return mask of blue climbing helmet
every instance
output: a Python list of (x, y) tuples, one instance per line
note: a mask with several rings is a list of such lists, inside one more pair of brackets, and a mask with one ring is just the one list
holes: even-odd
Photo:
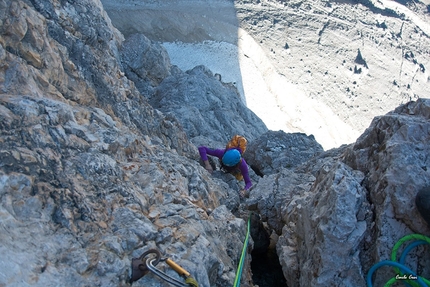
[(230, 149), (225, 152), (222, 158), (222, 162), (225, 166), (232, 167), (236, 165), (240, 162), (241, 158), (241, 154), (240, 154), (239, 150), (235, 149)]

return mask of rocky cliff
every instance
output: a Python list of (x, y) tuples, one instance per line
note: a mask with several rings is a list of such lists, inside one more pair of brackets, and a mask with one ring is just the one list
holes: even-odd
[[(253, 217), (253, 238), (248, 249), (261, 248), (265, 231), (272, 235), (288, 286), (364, 286), (364, 276), (375, 262), (388, 258), (392, 244), (403, 235), (414, 232), (429, 235), (430, 231), (413, 203), (417, 192), (430, 184), (429, 164), (430, 100), (419, 99), (376, 119), (355, 144), (324, 152), (314, 138), (302, 135), (270, 132), (259, 119), (240, 102), (235, 87), (223, 82), (203, 66), (185, 72), (170, 64), (167, 52), (141, 34), (127, 39), (115, 28), (98, 0), (64, 1), (14, 0), (0, 2), (0, 89), (0, 250), (0, 286), (130, 286), (131, 260), (151, 248), (158, 248), (164, 256), (170, 256), (191, 273), (201, 286), (232, 286), (245, 235), (248, 212), (253, 210), (264, 221), (264, 225)], [(230, 176), (217, 171), (211, 176), (200, 164), (196, 144), (223, 146), (228, 138), (236, 132), (249, 136), (249, 161), (260, 175), (252, 173), (254, 186), (247, 199), (240, 201), (237, 193), (238, 183)], [(424, 276), (430, 277), (428, 258), (418, 252), (411, 262)], [(146, 275), (132, 286), (169, 286), (153, 275)], [(248, 253), (241, 286), (253, 286)], [(378, 274), (377, 282), (384, 282), (390, 274)], [(172, 276), (177, 276), (173, 271), (165, 269)]]
[[(1, 1), (1, 144), (0, 229), (1, 269), (0, 286), (125, 286), (129, 284), (132, 257), (137, 257), (149, 248), (156, 247), (165, 255), (169, 255), (192, 273), (202, 286), (224, 286), (233, 281), (246, 229), (244, 221), (235, 217), (224, 205), (238, 205), (238, 196), (222, 181), (213, 178), (199, 165), (197, 149), (188, 139), (181, 124), (173, 117), (152, 108), (147, 99), (125, 75), (120, 56), (120, 49), (123, 37), (111, 24), (99, 1)], [(162, 284), (156, 279), (150, 276), (135, 284), (142, 286)]]
[(374, 117), (384, 114), (409, 101), (428, 96), (430, 47), (430, 4), (429, 0), (403, 1), (381, 0), (332, 1), (322, 0), (211, 0), (163, 1), (101, 0), (116, 27), (126, 35), (135, 32), (143, 33), (150, 39), (162, 42), (170, 54), (172, 62), (185, 70), (204, 64), (214, 72), (221, 74), (225, 81), (236, 82), (239, 91), (246, 99), (247, 106), (265, 122), (269, 129), (312, 134), (325, 149), (335, 148), (342, 144), (355, 142), (369, 125)]
[[(279, 236), (276, 248), (289, 286), (366, 286), (365, 278), (369, 269), (377, 262), (389, 259), (394, 244), (402, 237), (411, 233), (429, 234), (429, 227), (415, 206), (415, 198), (418, 192), (429, 187), (429, 124), (430, 101), (423, 99), (402, 106), (384, 116), (375, 118), (371, 125), (355, 144), (321, 153), (301, 165), (291, 166), (260, 180), (247, 202), (250, 209), (258, 210), (262, 217)], [(428, 279), (429, 273), (428, 250), (418, 250), (411, 260), (410, 265)], [(374, 286), (381, 286), (396, 274), (387, 270), (378, 273)]]

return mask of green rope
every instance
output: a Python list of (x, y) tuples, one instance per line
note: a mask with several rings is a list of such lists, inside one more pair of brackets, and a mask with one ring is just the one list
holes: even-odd
[(240, 285), (240, 281), (243, 269), (244, 262), (249, 239), (250, 229), (250, 224), (251, 214), (250, 214), (248, 219), (247, 226), (247, 232), (242, 251), (240, 260), (238, 265), (238, 269), (236, 275), (236, 276), (233, 287), (239, 287)]
[[(391, 260), (393, 261), (397, 261), (397, 254), (399, 249), (402, 244), (408, 241), (413, 240), (421, 240), (427, 242), (427, 244), (430, 244), (430, 238), (426, 236), (419, 234), (411, 234), (405, 236), (398, 241), (394, 246), (392, 250), (391, 256)], [(415, 282), (410, 280), (406, 280), (406, 282), (415, 287), (415, 286), (419, 286), (419, 284)], [(430, 281), (425, 278), (421, 277), (420, 277), (426, 284), (430, 286)], [(399, 274), (403, 274), (400, 270), (399, 268), (394, 268), (397, 273)]]
[[(405, 266), (404, 263), (406, 259), (407, 254), (415, 247), (422, 244), (430, 244), (430, 238), (426, 236), (419, 234), (410, 234), (400, 239), (394, 246), (391, 253), (391, 261), (387, 260), (379, 262), (372, 266), (368, 273), (366, 277), (367, 287), (373, 287), (372, 280), (372, 276), (375, 271), (379, 268), (383, 266), (389, 266), (393, 267), (398, 275), (402, 275), (407, 274), (412, 275), (417, 278), (414, 280), (407, 279), (402, 281), (406, 286), (419, 287), (430, 287), (430, 280), (417, 275), (417, 274)], [(402, 253), (400, 257), (400, 261), (397, 263), (397, 254), (399, 249), (402, 244), (411, 240), (416, 240), (405, 248)], [(388, 287), (398, 281), (396, 276), (389, 280), (383, 287)]]

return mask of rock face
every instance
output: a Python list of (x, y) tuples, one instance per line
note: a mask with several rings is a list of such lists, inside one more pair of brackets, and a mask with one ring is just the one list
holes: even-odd
[(142, 95), (144, 95), (148, 98), (153, 95), (155, 87), (159, 85), (170, 73), (171, 66), (168, 54), (160, 45), (151, 41), (142, 34), (135, 34), (126, 39), (122, 45), (120, 53), (126, 76), (135, 83), (136, 87)]
[(365, 274), (361, 266), (359, 245), (362, 241), (367, 227), (366, 216), (370, 216), (365, 190), (360, 184), (364, 176), (342, 163), (334, 161), (330, 164), (326, 163), (325, 168), (320, 171), (312, 185), (308, 183), (308, 188), (302, 187), (293, 189), (280, 212), (285, 224), (282, 229), (282, 233), (277, 244), (277, 248), (288, 284), (300, 286), (307, 284), (314, 286), (338, 285), (343, 286), (365, 286), (364, 278)]
[(141, 1), (119, 0), (103, 0), (102, 2), (110, 17), (115, 24), (123, 33), (127, 37), (135, 33), (144, 34), (152, 40), (161, 42), (166, 41), (172, 42), (176, 41), (191, 42), (198, 42), (209, 40), (236, 42), (238, 37), (237, 32), (238, 20), (235, 11), (235, 3), (229, 0), (193, 1), (157, 0)]
[[(247, 104), (266, 124), (269, 129), (312, 134), (325, 149), (334, 148), (347, 143), (353, 143), (369, 125), (374, 117), (384, 114), (409, 101), (428, 96), (429, 73), (430, 19), (428, 0), (405, 1), (377, 0), (343, 1), (309, 0), (239, 0), (235, 1), (217, 0), (208, 1), (204, 0), (183, 1), (171, 0), (158, 1), (102, 0), (116, 27), (128, 35), (132, 31), (139, 31), (152, 40), (164, 42), (176, 64), (185, 70), (201, 64), (208, 66), (214, 73), (219, 73), (237, 83), (247, 100)], [(234, 45), (236, 49), (227, 49), (224, 58), (212, 50), (223, 50)], [(189, 62), (196, 63), (189, 67)]]
[[(430, 234), (430, 230), (415, 204), (417, 193), (430, 187), (429, 160), (430, 100), (422, 99), (408, 103), (385, 115), (377, 117), (355, 144), (323, 152), (312, 138), (297, 134), (269, 133), (261, 122), (241, 104), (233, 87), (221, 82), (202, 66), (186, 72), (171, 66), (163, 49), (141, 35), (127, 40), (112, 26), (99, 1), (14, 1), (0, 1), (0, 252), (0, 286), (130, 286), (131, 260), (151, 248), (158, 248), (164, 256), (170, 256), (192, 274), (203, 287), (232, 285), (246, 232), (245, 217), (254, 210), (252, 234), (257, 251), (262, 253), (269, 243), (268, 233), (278, 235), (276, 247), (288, 286), (365, 286), (364, 277), (374, 263), (389, 258), (390, 250), (396, 240), (409, 233)], [(195, 144), (223, 145), (233, 133), (245, 133), (256, 152), (268, 137), (280, 146), (285, 160), (276, 163), (277, 153), (267, 152), (268, 157), (255, 157), (262, 170), (268, 170), (264, 177), (252, 176), (255, 183), (248, 199), (240, 201), (237, 195), (237, 182), (230, 176), (217, 171), (212, 177), (199, 163), (199, 156)], [(426, 277), (430, 277), (429, 258), (417, 250), (409, 262)], [(160, 279), (150, 274), (135, 282), (132, 286), (164, 286)], [(241, 286), (252, 286), (249, 254), (247, 255)], [(204, 110), (197, 117), (213, 113), (204, 124), (190, 117), (198, 109)], [(394, 275), (378, 273), (374, 284), (379, 286)], [(181, 279), (169, 269), (168, 274)], [(255, 246), (251, 239), (249, 251)]]
[[(359, 170), (367, 175), (363, 185), (368, 191), (368, 198), (374, 209), (374, 223), (364, 244), (369, 246), (364, 249), (363, 260), (370, 261), (388, 258), (391, 248), (401, 235), (412, 233), (423, 233), (427, 235), (429, 230), (415, 205), (415, 198), (418, 192), (430, 185), (429, 163), (428, 156), (430, 151), (428, 143), (430, 136), (429, 129), (430, 101), (426, 99), (422, 99), (409, 103), (384, 116), (376, 118), (368, 130), (358, 139), (356, 144), (345, 155), (345, 162), (355, 169)], [(417, 266), (430, 266), (427, 258), (419, 253), (413, 264)], [(425, 278), (429, 278), (430, 272), (427, 267), (423, 273)]]
[[(415, 204), (415, 198), (420, 190), (426, 190), (430, 184), (429, 163), (428, 156), (430, 152), (428, 144), (430, 133), (429, 109), (430, 99), (422, 99), (402, 106), (384, 116), (376, 118), (371, 125), (355, 144), (326, 152), (311, 159), (304, 164), (293, 169), (282, 169), (281, 172), (264, 177), (252, 191), (247, 203), (250, 208), (258, 211), (273, 230), (280, 235), (277, 245), (277, 249), (288, 286), (365, 286), (364, 278), (374, 263), (390, 258), (391, 249), (398, 240), (405, 235), (413, 233), (429, 234), (430, 230)], [(424, 254), (417, 251), (409, 263), (422, 273), (427, 279), (430, 273), (428, 257)], [(382, 285), (396, 274), (393, 272), (377, 273), (375, 285)]]
[(243, 104), (234, 85), (220, 81), (209, 69), (203, 66), (198, 66), (191, 70), (184, 72), (175, 67), (170, 65), (169, 58), (165, 50), (158, 44), (151, 41), (142, 34), (132, 34), (124, 43), (121, 50), (121, 57), (127, 77), (134, 81), (138, 90), (149, 99), (149, 104), (166, 115), (171, 115), (180, 121), (189, 139), (200, 138), (197, 140), (203, 144), (215, 142), (222, 147), (235, 134), (246, 135), (248, 140), (252, 140), (267, 131), (265, 124), (251, 111)]
[(247, 149), (246, 158), (248, 164), (262, 176), (280, 172), (282, 168), (294, 168), (305, 162), (314, 156), (324, 151), (320, 144), (316, 142), (313, 136), (308, 136), (301, 133), (290, 133), (288, 134), (282, 131), (268, 131), (255, 140), (250, 143)]
[(171, 114), (180, 120), (189, 138), (201, 136), (220, 142), (226, 143), (236, 134), (245, 135), (248, 140), (251, 141), (268, 130), (260, 119), (242, 103), (235, 87), (221, 82), (215, 78), (211, 71), (203, 66), (198, 66), (193, 69), (184, 73), (180, 71), (172, 76), (166, 78), (157, 88), (155, 96), (149, 100), (152, 106), (168, 115)]
[[(2, 271), (0, 285), (9, 286), (129, 286), (132, 257), (137, 257), (150, 248), (158, 248), (164, 255), (169, 256), (192, 273), (201, 286), (227, 286), (233, 282), (246, 230), (245, 222), (231, 213), (223, 204), (238, 205), (238, 196), (223, 181), (213, 178), (199, 165), (197, 149), (188, 139), (182, 127), (175, 118), (152, 108), (146, 98), (124, 74), (123, 63), (130, 63), (120, 50), (123, 37), (111, 24), (99, 1), (14, 1), (0, 1), (0, 60), (0, 129), (0, 179), (0, 264)], [(133, 70), (153, 87), (169, 74), (168, 59), (156, 54), (152, 63), (142, 60)], [(134, 282), (133, 286), (160, 286), (160, 280), (152, 275)], [(156, 46), (140, 38), (136, 43), (156, 51)], [(249, 273), (244, 272), (243, 284), (249, 286)]]

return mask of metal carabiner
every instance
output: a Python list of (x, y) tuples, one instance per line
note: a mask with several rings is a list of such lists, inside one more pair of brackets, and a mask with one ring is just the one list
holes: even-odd
[(131, 276), (130, 283), (131, 284), (147, 274), (150, 270), (148, 268), (145, 257), (146, 257), (151, 254), (155, 254), (155, 258), (153, 260), (152, 264), (155, 266), (160, 262), (161, 258), (161, 252), (156, 249), (150, 249), (145, 252), (138, 258), (133, 258), (132, 261), (132, 272)]

